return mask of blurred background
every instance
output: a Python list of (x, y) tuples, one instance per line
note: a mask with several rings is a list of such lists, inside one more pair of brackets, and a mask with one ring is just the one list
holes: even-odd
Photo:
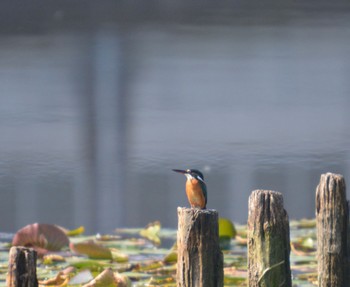
[(285, 207), (291, 219), (314, 217), (314, 195), (321, 173), (330, 172), (340, 173), (350, 182), (350, 4), (345, 2), (299, 1), (288, 2), (232, 1), (62, 1), (3, 1), (0, 7), (0, 232), (13, 232), (27, 224), (36, 222), (55, 223), (71, 229), (84, 224), (88, 233), (111, 232), (118, 227), (141, 227), (157, 219), (166, 227), (177, 228), (177, 206), (188, 206), (184, 190), (186, 177), (172, 172), (172, 168), (197, 168), (203, 172), (208, 188), (208, 208), (218, 209), (220, 216), (242, 223), (246, 223), (248, 198), (253, 189), (272, 189), (283, 193)]

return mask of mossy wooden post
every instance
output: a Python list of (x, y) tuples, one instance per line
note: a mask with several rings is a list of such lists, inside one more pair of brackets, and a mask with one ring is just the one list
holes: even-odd
[(15, 247), (11, 247), (9, 254), (9, 261), (7, 279), (6, 278), (7, 283), (7, 287), (37, 287), (38, 285), (37, 277), (36, 272), (36, 268), (37, 252), (31, 248), (27, 248), (18, 246), (13, 246)]
[(178, 223), (177, 244), (178, 252), (177, 275), (177, 287), (223, 287), (223, 256), (219, 246), (218, 223), (218, 213), (214, 210), (203, 210), (192, 208), (184, 208), (178, 207)]
[(321, 175), (320, 182), (316, 190), (316, 213), (317, 235), (317, 248), (318, 270), (318, 283), (320, 287), (328, 286), (337, 287), (349, 286), (347, 279), (347, 239), (348, 217), (348, 206), (346, 198), (346, 191), (345, 182), (343, 176), (338, 174), (327, 173)]
[(282, 194), (278, 192), (265, 190), (254, 190), (249, 198), (248, 233), (248, 279), (250, 287), (277, 287), (281, 286), (288, 287), (292, 286), (291, 281), (290, 261), (289, 260), (290, 251), (289, 222), (287, 212), (284, 210)]

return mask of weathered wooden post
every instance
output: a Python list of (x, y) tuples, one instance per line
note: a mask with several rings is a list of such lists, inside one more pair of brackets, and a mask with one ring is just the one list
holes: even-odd
[(9, 257), (9, 261), (8, 272), (6, 282), (7, 280), (7, 287), (37, 287), (38, 283), (36, 273), (36, 266), (37, 252), (31, 248), (27, 248), (19, 246), (14, 246), (10, 248)]
[(283, 206), (283, 198), (281, 193), (267, 190), (254, 190), (249, 198), (248, 233), (248, 279), (250, 287), (277, 287), (281, 286), (288, 287), (292, 286), (291, 281), (290, 260), (289, 262), (290, 249), (289, 226), (288, 216)]
[(320, 182), (316, 190), (316, 213), (317, 235), (317, 248), (318, 270), (318, 283), (320, 287), (327, 286), (338, 287), (349, 286), (347, 279), (347, 245), (348, 207), (346, 197), (346, 191), (345, 182), (343, 176), (338, 174), (327, 173), (321, 175)]
[(193, 208), (184, 208), (178, 207), (178, 225), (177, 244), (178, 252), (177, 275), (177, 286), (186, 287), (223, 287), (223, 256), (219, 246), (218, 223), (218, 213), (214, 210), (204, 210)]

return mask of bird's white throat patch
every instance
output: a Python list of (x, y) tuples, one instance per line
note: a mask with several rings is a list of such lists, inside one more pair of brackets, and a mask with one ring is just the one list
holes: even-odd
[(186, 173), (185, 175), (188, 180), (190, 180), (194, 177), (190, 174)]
[(186, 173), (185, 175), (188, 180), (195, 179), (199, 180), (203, 182), (204, 182), (202, 178), (198, 175), (195, 176), (197, 177), (194, 177), (190, 174)]

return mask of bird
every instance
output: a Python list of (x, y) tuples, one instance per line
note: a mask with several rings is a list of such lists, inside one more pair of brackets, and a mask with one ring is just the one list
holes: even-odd
[(207, 190), (203, 175), (199, 170), (193, 169), (179, 170), (181, 169), (173, 169), (175, 172), (184, 174), (187, 178), (186, 183), (186, 194), (189, 202), (192, 208), (195, 208), (206, 209), (207, 201)]

